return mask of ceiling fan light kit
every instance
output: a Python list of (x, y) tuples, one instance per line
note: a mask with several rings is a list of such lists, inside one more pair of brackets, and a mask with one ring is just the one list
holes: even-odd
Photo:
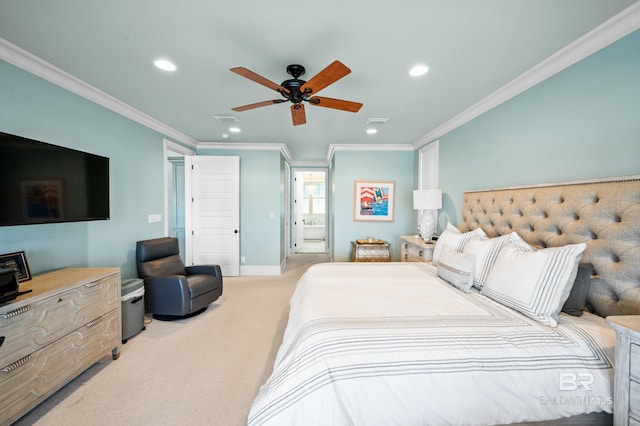
[(339, 61), (335, 61), (307, 81), (297, 78), (305, 74), (305, 69), (302, 65), (294, 64), (287, 66), (287, 73), (294, 78), (284, 81), (279, 85), (243, 67), (230, 68), (235, 73), (280, 93), (283, 99), (264, 101), (233, 108), (232, 110), (240, 112), (269, 105), (287, 102), (292, 102), (291, 111), (293, 125), (306, 124), (306, 116), (303, 101), (312, 105), (352, 112), (357, 112), (364, 104), (345, 100), (323, 97), (313, 95), (336, 81), (349, 74), (351, 70)]

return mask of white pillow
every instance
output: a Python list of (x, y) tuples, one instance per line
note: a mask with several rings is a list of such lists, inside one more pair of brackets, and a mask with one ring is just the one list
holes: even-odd
[(513, 239), (502, 248), (482, 288), (481, 293), (504, 305), (516, 310), (537, 321), (555, 327), (557, 324), (560, 311), (568, 296), (576, 276), (579, 262), (586, 247), (584, 243), (537, 250), (518, 237)]
[(487, 236), (481, 228), (479, 228), (462, 234), (457, 228), (449, 223), (448, 222), (446, 228), (439, 237), (436, 243), (432, 256), (432, 263), (437, 266), (441, 251), (445, 246), (455, 251), (462, 252), (464, 246), (469, 239), (475, 236)]
[(474, 270), (474, 286), (480, 290), (483, 286), (490, 271), (503, 245), (510, 241), (515, 232), (510, 234), (494, 238), (490, 238), (477, 236), (470, 238), (463, 248), (463, 253), (475, 257)]
[(474, 282), (474, 257), (452, 250), (447, 247), (443, 247), (437, 267), (437, 275), (456, 287), (465, 292), (469, 292)]

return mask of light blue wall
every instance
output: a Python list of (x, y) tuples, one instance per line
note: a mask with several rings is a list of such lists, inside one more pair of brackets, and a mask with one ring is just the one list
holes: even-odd
[[(370, 152), (336, 151), (332, 162), (333, 210), (333, 257), (335, 261), (349, 261), (350, 242), (371, 236), (387, 241), (391, 244), (391, 261), (400, 261), (400, 235), (415, 234), (416, 223), (414, 223), (415, 215), (412, 205), (412, 192), (414, 188), (414, 151)], [(395, 180), (395, 215), (394, 222), (354, 222), (354, 189), (356, 180)]]
[(226, 156), (226, 155), (240, 156), (240, 255), (245, 257), (247, 266), (279, 266), (284, 253), (282, 244), (284, 231), (282, 211), (284, 205), (283, 196), (283, 177), (284, 169), (281, 163), (281, 151), (226, 150), (207, 148), (199, 148), (196, 155)]
[[(630, 35), (476, 119), (440, 138), (439, 182), (444, 192), (443, 216), (456, 224), (460, 219), (460, 207), (463, 191), (471, 189), (636, 174), (640, 174), (640, 54), (640, 30)], [(135, 276), (134, 241), (164, 235), (164, 223), (147, 224), (147, 215), (164, 212), (162, 135), (0, 60), (0, 130), (109, 157), (111, 177), (111, 220), (105, 221), (7, 227), (0, 227), (0, 253), (25, 250), (33, 274), (69, 266), (121, 266), (124, 277)], [(351, 240), (371, 236), (387, 240), (392, 243), (392, 260), (399, 260), (399, 235), (415, 233), (416, 215), (412, 208), (411, 193), (417, 182), (416, 152), (336, 152), (332, 160), (329, 176), (332, 206), (330, 236), (333, 242), (333, 259), (339, 261), (348, 260)], [(279, 151), (236, 151), (200, 150), (203, 155), (237, 155), (241, 157), (241, 255), (246, 257), (246, 265), (269, 266), (281, 265), (284, 255), (284, 160)], [(353, 222), (354, 181), (359, 179), (396, 180), (395, 222), (391, 223)]]
[(161, 236), (164, 231), (163, 223), (147, 224), (147, 214), (164, 213), (163, 174), (163, 136), (147, 128), (0, 60), (0, 131), (110, 157), (110, 181), (111, 219), (107, 221), (0, 227), (0, 253), (25, 250), (31, 273), (35, 274), (64, 267), (79, 266), (113, 266), (122, 268), (123, 277), (135, 276), (135, 244), (137, 240)]
[(640, 30), (624, 38), (440, 138), (439, 153), (439, 182), (444, 194), (439, 226), (447, 219), (456, 224), (461, 220), (462, 193), (466, 190), (640, 174)]

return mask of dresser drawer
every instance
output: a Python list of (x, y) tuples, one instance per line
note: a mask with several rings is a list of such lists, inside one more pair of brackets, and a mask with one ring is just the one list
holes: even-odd
[(0, 336), (4, 336), (4, 341), (0, 349), (0, 368), (37, 350), (85, 324), (109, 312), (116, 310), (120, 306), (119, 290), (120, 280), (117, 274), (83, 284), (52, 296), (43, 298), (32, 303), (22, 302), (5, 306), (0, 312)]
[(629, 387), (629, 406), (630, 414), (637, 418), (640, 418), (640, 383), (634, 380), (630, 380)]
[(42, 398), (65, 383), (66, 379), (73, 377), (104, 356), (106, 352), (118, 344), (119, 336), (118, 311), (113, 311), (103, 317), (83, 326), (45, 347), (14, 361), (12, 364), (0, 365), (0, 424), (4, 424), (9, 419), (13, 419), (20, 413), (38, 404)]
[(630, 346), (630, 358), (629, 371), (631, 376), (637, 378), (640, 382), (640, 345), (632, 343)]
[(408, 262), (430, 262), (432, 259), (434, 244), (426, 243), (420, 239), (410, 236), (402, 236), (401, 253), (401, 261)]
[(405, 243), (407, 244), (405, 260), (410, 261), (423, 262), (430, 261), (432, 257), (432, 252), (430, 249), (426, 249), (421, 247), (415, 246)]

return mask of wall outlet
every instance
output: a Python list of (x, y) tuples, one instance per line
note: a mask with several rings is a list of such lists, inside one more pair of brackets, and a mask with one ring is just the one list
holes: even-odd
[(241, 256), (241, 262), (243, 265), (246, 261), (246, 258), (243, 256)]
[(148, 217), (148, 223), (157, 223), (162, 221), (162, 215), (160, 214), (149, 214)]

